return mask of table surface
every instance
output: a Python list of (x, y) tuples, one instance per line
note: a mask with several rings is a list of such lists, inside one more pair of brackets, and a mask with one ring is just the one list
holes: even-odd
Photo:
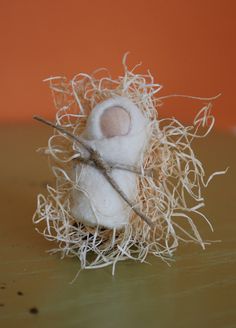
[(78, 260), (70, 258), (61, 260), (59, 255), (50, 256), (46, 251), (54, 246), (35, 232), (31, 219), (36, 206), (36, 195), (41, 192), (46, 193), (45, 185), (54, 181), (47, 164), (47, 159), (34, 151), (39, 147), (46, 145), (48, 136), (51, 132), (49, 128), (36, 125), (33, 126), (1, 126), (0, 134), (1, 159), (0, 164), (1, 182), (0, 275), (0, 327), (120, 327), (192, 327), (236, 327), (236, 226), (235, 217), (236, 207), (235, 196), (236, 138), (230, 135), (216, 134), (196, 142), (196, 152), (206, 166), (206, 173), (231, 167), (226, 175), (216, 177), (205, 192), (206, 200), (205, 212), (211, 219), (215, 230), (213, 234), (206, 225), (201, 227), (202, 236), (209, 240), (222, 240), (207, 247), (205, 251), (196, 245), (186, 244), (180, 246), (176, 253), (171, 267), (153, 257), (148, 258), (150, 264), (143, 264), (127, 261), (118, 264), (115, 276), (111, 276), (111, 268), (82, 271), (75, 282), (71, 283), (80, 267)]

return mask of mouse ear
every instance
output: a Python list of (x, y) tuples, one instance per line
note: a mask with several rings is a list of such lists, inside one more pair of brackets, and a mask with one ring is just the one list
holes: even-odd
[(106, 109), (103, 113), (100, 118), (100, 126), (104, 137), (109, 138), (116, 136), (124, 136), (128, 134), (130, 130), (131, 120), (130, 115), (124, 108), (116, 106), (114, 106)]

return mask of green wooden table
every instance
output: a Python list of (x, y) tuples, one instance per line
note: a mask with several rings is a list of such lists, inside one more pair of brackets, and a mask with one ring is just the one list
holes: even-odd
[(187, 244), (181, 246), (175, 255), (175, 260), (170, 267), (155, 258), (149, 257), (150, 264), (141, 264), (127, 261), (117, 265), (115, 277), (111, 276), (111, 268), (83, 271), (72, 285), (71, 283), (79, 269), (79, 262), (74, 259), (60, 260), (59, 255), (50, 256), (45, 251), (53, 246), (34, 231), (31, 218), (36, 206), (36, 195), (40, 192), (46, 192), (45, 185), (53, 181), (45, 158), (35, 152), (36, 147), (45, 146), (51, 130), (36, 124), (32, 126), (1, 126), (0, 133), (1, 160), (0, 162), (1, 184), (0, 269), (0, 327), (104, 327), (158, 327), (215, 327), (236, 327), (236, 202), (235, 198), (236, 138), (228, 135), (217, 134), (200, 141), (195, 146), (200, 158), (207, 166), (207, 173), (230, 166), (230, 169), (226, 176), (216, 177), (205, 193), (207, 201), (205, 212), (211, 219), (216, 232), (211, 233), (206, 225), (201, 226), (202, 235), (207, 239), (223, 241), (211, 245), (204, 251), (195, 245)]

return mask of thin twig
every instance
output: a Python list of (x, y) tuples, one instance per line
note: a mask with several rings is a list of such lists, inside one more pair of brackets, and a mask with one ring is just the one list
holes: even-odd
[[(138, 175), (143, 175), (142, 171), (138, 168), (134, 166), (130, 165), (123, 164), (110, 162), (111, 161), (107, 161), (107, 163), (111, 169), (125, 170), (126, 171), (137, 174)], [(78, 161), (88, 165), (91, 166), (95, 167), (95, 165), (93, 161), (89, 158), (86, 158), (81, 156), (73, 160), (76, 161)], [(146, 177), (147, 176), (151, 176), (151, 172), (144, 171)]]
[(125, 194), (116, 182), (108, 171), (104, 171), (103, 174), (107, 179), (113, 187), (126, 202), (139, 217), (147, 223), (150, 227), (154, 227), (154, 221), (153, 223), (149, 217), (148, 217), (136, 207), (136, 204), (135, 204), (129, 200)]
[(45, 119), (39, 116), (33, 116), (33, 120), (34, 119), (49, 126), (53, 127), (64, 134), (68, 135), (69, 137), (73, 139), (79, 143), (90, 153), (91, 153), (95, 150), (87, 144), (84, 140), (85, 139), (79, 138), (81, 137), (76, 136), (70, 132), (66, 130), (59, 125), (57, 125), (48, 120)]
[(151, 227), (155, 226), (154, 225), (154, 224), (150, 218), (148, 217), (143, 213), (136, 207), (136, 204), (129, 200), (125, 193), (121, 190), (119, 186), (114, 179), (111, 174), (112, 167), (105, 161), (103, 159), (99, 152), (95, 150), (87, 144), (84, 140), (61, 127), (61, 126), (55, 124), (41, 117), (37, 116), (33, 116), (34, 119), (49, 126), (53, 127), (58, 130), (64, 134), (68, 135), (68, 136), (82, 145), (90, 154), (90, 156), (89, 160), (93, 162), (95, 167), (99, 170), (116, 191), (122, 198), (132, 209), (135, 213)]

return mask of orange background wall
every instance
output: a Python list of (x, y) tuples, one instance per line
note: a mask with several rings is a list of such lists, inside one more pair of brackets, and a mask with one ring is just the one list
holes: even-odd
[[(216, 124), (219, 129), (230, 129), (236, 126), (235, 68), (236, 54), (235, 38), (236, 26), (236, 1), (224, 0), (125, 0), (114, 1), (102, 0), (39, 0), (0, 0), (1, 66), (0, 87), (1, 93), (0, 122), (31, 121), (32, 114), (39, 114), (53, 118), (54, 110), (48, 86), (42, 82), (45, 77), (56, 75), (65, 75), (70, 78), (81, 71), (90, 72), (99, 67), (107, 67), (115, 77), (122, 73), (121, 60), (124, 53), (129, 50), (128, 62), (131, 66), (142, 60), (142, 72), (149, 67), (157, 82), (165, 86), (159, 95), (174, 93), (187, 94), (207, 97), (222, 92), (221, 98), (214, 102), (214, 111), (216, 118)], [(191, 120), (196, 111), (204, 102), (176, 99), (166, 101), (160, 112), (160, 116), (173, 115), (187, 122)]]

